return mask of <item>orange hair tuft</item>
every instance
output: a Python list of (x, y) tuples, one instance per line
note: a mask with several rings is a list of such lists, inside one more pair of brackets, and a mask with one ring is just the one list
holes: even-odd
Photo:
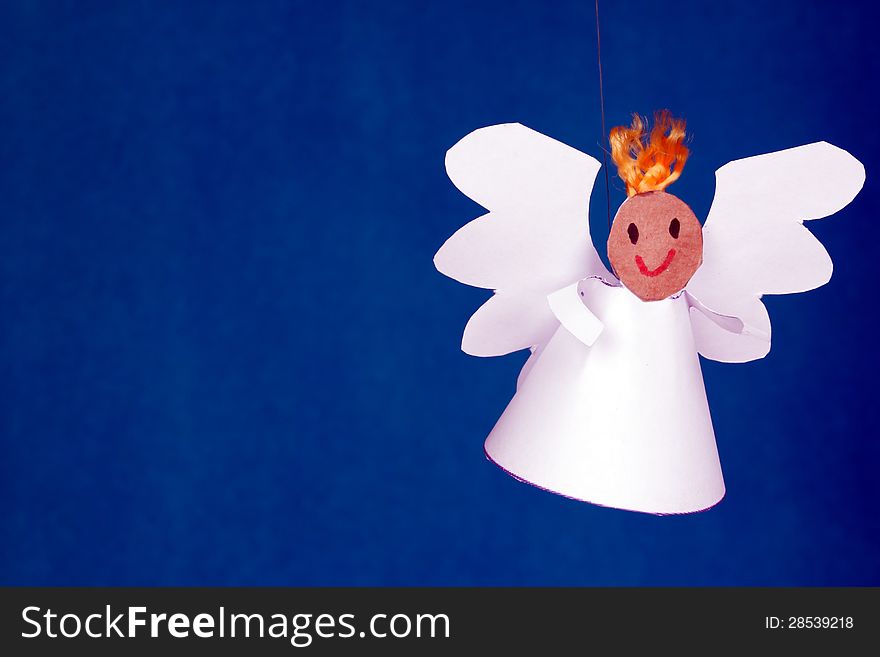
[(647, 121), (634, 113), (631, 126), (618, 126), (611, 129), (609, 137), (612, 158), (617, 166), (620, 178), (626, 183), (627, 195), (631, 197), (640, 193), (663, 190), (679, 177), (690, 152), (685, 143), (685, 121), (681, 119), (674, 119), (667, 109), (655, 113), (654, 124), (649, 136), (646, 134)]

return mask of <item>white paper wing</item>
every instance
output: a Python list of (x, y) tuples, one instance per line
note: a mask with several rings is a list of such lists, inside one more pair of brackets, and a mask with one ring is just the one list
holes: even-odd
[(731, 332), (708, 318), (706, 313), (692, 309), (692, 323), (698, 350), (704, 357), (725, 362), (743, 362), (763, 357), (770, 350), (770, 323), (766, 309), (760, 299), (763, 294), (783, 294), (807, 291), (825, 284), (831, 277), (832, 261), (822, 244), (808, 231), (802, 222), (831, 215), (843, 208), (857, 195), (865, 180), (864, 166), (846, 151), (823, 141), (799, 147), (731, 162), (717, 170), (715, 197), (703, 229), (704, 246), (703, 263), (687, 286), (687, 291), (713, 312), (740, 318), (745, 326), (741, 332)]
[(590, 194), (600, 165), (594, 158), (520, 124), (503, 124), (483, 128), (470, 133), (448, 151), (446, 158), (447, 173), (457, 188), (490, 212), (468, 223), (449, 238), (433, 258), (436, 268), (442, 273), (465, 284), (497, 291), (471, 318), (464, 332), (462, 350), (476, 356), (495, 356), (542, 344), (558, 324), (547, 302), (547, 295), (587, 276), (607, 273), (590, 240), (588, 216)]

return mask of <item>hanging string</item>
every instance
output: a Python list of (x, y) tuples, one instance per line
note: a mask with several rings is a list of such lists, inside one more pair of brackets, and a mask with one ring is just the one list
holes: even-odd
[(607, 150), (603, 144), (606, 138), (605, 107), (603, 81), (603, 75), (601, 53), (601, 44), (599, 14), (599, 1), (595, 0), (596, 29), (597, 43), (597, 52), (599, 79), (599, 89), (602, 133), (601, 144), (605, 182), (608, 227), (610, 233), (611, 227), (610, 194), (609, 178), (607, 160)]

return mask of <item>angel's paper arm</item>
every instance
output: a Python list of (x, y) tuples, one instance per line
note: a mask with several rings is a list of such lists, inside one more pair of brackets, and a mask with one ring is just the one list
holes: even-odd
[(551, 294), (547, 297), (550, 308), (556, 318), (564, 328), (587, 346), (592, 346), (603, 330), (603, 324), (585, 305), (582, 298), (582, 294), (579, 290), (580, 284), (575, 283)]
[(741, 334), (746, 328), (742, 319), (734, 316), (720, 314), (708, 308), (692, 295), (689, 293), (685, 292), (689, 308), (694, 311), (700, 312), (710, 321), (720, 328), (728, 332), (736, 334)]
[(691, 325), (696, 345), (700, 354), (709, 359), (724, 362), (744, 362), (764, 356), (769, 352), (771, 341), (769, 318), (763, 304), (751, 300), (734, 311), (736, 314), (721, 314), (709, 308), (687, 291), (686, 294), (691, 316)]

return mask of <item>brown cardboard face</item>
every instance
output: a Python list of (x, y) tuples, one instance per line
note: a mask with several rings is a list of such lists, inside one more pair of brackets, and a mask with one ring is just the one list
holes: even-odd
[(702, 234), (701, 225), (692, 211), (683, 201), (666, 192), (649, 192), (632, 196), (622, 204), (614, 220), (608, 242), (609, 259), (619, 279), (634, 294), (644, 301), (654, 301), (664, 299), (683, 289), (702, 262)]

